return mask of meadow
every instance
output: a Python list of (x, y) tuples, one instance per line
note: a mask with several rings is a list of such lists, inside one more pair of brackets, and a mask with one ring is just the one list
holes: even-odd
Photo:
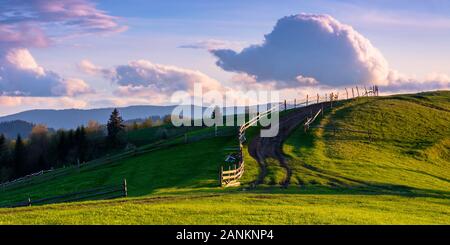
[[(0, 224), (7, 224), (450, 224), (450, 91), (361, 98), (337, 103), (325, 111), (324, 116), (319, 118), (306, 134), (301, 126), (283, 143), (283, 151), (292, 170), (290, 185), (286, 190), (279, 184), (287, 174), (277, 161), (269, 161), (268, 172), (263, 184), (253, 188), (253, 184), (259, 174), (259, 165), (246, 151), (248, 142), (258, 133), (258, 127), (251, 127), (246, 135), (248, 140), (244, 146), (246, 170), (239, 187), (225, 188), (218, 187), (218, 171), (230, 147), (236, 146), (237, 140), (235, 136), (216, 137), (186, 144), (167, 147), (121, 160), (111, 165), (77, 171), (75, 168), (71, 174), (26, 186), (3, 190), (0, 194), (0, 201), (21, 200), (29, 196), (39, 197), (119, 182), (125, 177), (129, 185), (129, 197), (111, 200), (80, 202), (18, 208), (0, 208)], [(366, 134), (339, 130), (335, 133), (333, 128), (371, 131), (371, 138)]]

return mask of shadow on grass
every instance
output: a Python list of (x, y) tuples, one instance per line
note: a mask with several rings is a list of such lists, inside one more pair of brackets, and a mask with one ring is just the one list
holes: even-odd
[[(255, 189), (254, 191), (275, 193), (273, 192), (300, 194), (334, 194), (377, 195), (394, 195), (408, 197), (428, 197), (446, 199), (450, 199), (450, 191), (416, 188), (408, 186), (388, 183), (373, 182), (351, 178), (335, 172), (319, 168), (306, 162), (302, 162), (295, 166), (307, 170), (304, 176), (317, 177), (327, 182), (328, 186), (323, 184), (312, 184), (315, 182), (310, 180), (309, 184), (299, 180), (300, 185), (292, 186), (285, 191), (278, 187), (263, 187)], [(292, 142), (294, 147), (293, 154), (300, 156), (304, 154), (312, 153), (317, 141), (317, 131), (310, 131), (307, 133), (298, 130), (292, 135), (296, 138)], [(396, 143), (395, 139), (389, 140), (374, 138), (370, 142), (367, 135), (362, 134), (360, 135), (350, 134), (340, 135), (338, 132), (334, 137), (332, 132), (327, 131), (323, 131), (321, 138), (327, 141), (346, 141), (366, 141), (369, 143), (376, 141)], [(344, 108), (334, 111), (333, 118), (343, 118), (352, 111), (351, 106), (347, 107), (345, 102), (338, 104)], [(406, 169), (402, 170), (418, 173), (450, 183), (449, 179), (434, 175), (423, 171)], [(369, 103), (371, 99), (354, 101), (360, 104)], [(334, 126), (333, 122), (328, 121), (324, 126)], [(290, 156), (285, 154), (286, 158), (290, 160), (296, 160)], [(313, 126), (320, 124), (320, 121), (316, 121)], [(330, 113), (330, 109), (326, 109), (325, 113)], [(420, 142), (427, 145), (430, 142)]]
[(318, 185), (296, 186), (292, 186), (287, 189), (281, 188), (281, 186), (260, 186), (253, 190), (240, 189), (248, 193), (284, 194), (294, 194), (317, 195), (388, 195), (405, 197), (416, 198), (420, 197), (429, 198), (435, 198), (439, 199), (450, 200), (450, 191), (445, 191), (426, 189), (415, 188), (406, 186), (381, 183), (376, 183), (364, 182), (364, 186), (342, 187), (330, 187)]

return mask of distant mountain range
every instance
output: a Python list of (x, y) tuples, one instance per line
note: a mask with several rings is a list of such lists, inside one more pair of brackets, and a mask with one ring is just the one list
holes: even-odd
[(1, 122), (0, 123), (0, 134), (2, 134), (8, 138), (12, 139), (16, 138), (19, 133), (23, 138), (24, 138), (28, 137), (34, 125), (31, 123), (20, 120), (13, 120), (15, 121)]
[[(65, 109), (61, 110), (45, 109), (28, 110), (18, 113), (0, 117), (0, 123), (5, 122), (18, 121), (31, 123), (29, 125), (42, 124), (55, 130), (62, 129), (73, 129), (82, 125), (86, 125), (91, 120), (97, 121), (101, 124), (106, 124), (110, 115), (114, 108), (101, 108), (97, 109)], [(144, 119), (151, 117), (152, 119), (161, 118), (172, 113), (173, 109), (177, 106), (163, 106), (137, 105), (139, 106), (118, 107), (119, 112), (125, 122), (141, 121)], [(186, 109), (190, 106), (192, 112), (199, 109), (203, 112), (206, 108), (192, 105), (185, 105)], [(17, 133), (13, 130), (7, 134), (13, 134), (15, 138)], [(243, 110), (243, 107), (238, 107), (239, 109)], [(25, 137), (27, 134), (20, 134)], [(21, 124), (17, 123), (17, 125), (25, 126)]]
[[(93, 120), (105, 125), (112, 111), (115, 108), (102, 108), (100, 109), (85, 109), (87, 110), (77, 109), (51, 110), (31, 110), (18, 113), (1, 117), (0, 118), (0, 123), (5, 122), (19, 120), (28, 122), (32, 124), (45, 124), (47, 127), (57, 129), (68, 129), (75, 128), (78, 126), (87, 124), (89, 120)], [(171, 113), (175, 106), (128, 106), (130, 107), (117, 108), (124, 120), (131, 120), (151, 117), (153, 118), (158, 117), (162, 117)]]

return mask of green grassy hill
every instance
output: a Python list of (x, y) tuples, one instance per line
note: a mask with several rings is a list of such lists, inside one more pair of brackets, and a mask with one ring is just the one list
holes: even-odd
[(322, 128), (315, 129), (306, 134), (300, 128), (284, 143), (284, 153), (289, 156), (289, 164), (294, 169), (291, 183), (301, 186), (322, 186), (346, 188), (358, 188), (377, 191), (410, 192), (428, 194), (437, 193), (450, 194), (450, 109), (450, 92), (439, 93), (426, 93), (415, 95), (404, 95), (381, 98), (370, 97), (342, 103), (327, 112), (324, 117), (316, 124), (327, 128), (337, 127), (358, 130), (370, 130), (372, 141), (366, 134), (343, 131), (326, 130)]
[[(122, 184), (123, 178), (127, 180), (129, 197), (142, 196), (154, 193), (160, 193), (198, 189), (209, 187), (218, 187), (218, 171), (226, 153), (223, 148), (237, 144), (237, 139), (228, 131), (235, 132), (232, 128), (223, 129), (231, 136), (210, 137), (215, 132), (211, 127), (188, 132), (188, 140), (193, 140), (197, 137), (209, 136), (209, 138), (184, 144), (184, 136), (170, 139), (156, 144), (145, 145), (137, 149), (144, 151), (137, 155), (122, 153), (117, 155), (118, 160), (108, 162), (107, 158), (92, 162), (81, 168), (73, 167), (66, 169), (59, 169), (52, 173), (35, 177), (25, 184), (17, 184), (0, 190), (0, 204), (6, 204), (23, 201), (30, 197), (32, 200), (109, 185)], [(121, 154), (127, 156), (122, 159)], [(59, 172), (66, 172), (60, 176)]]
[[(286, 174), (276, 161), (271, 161), (264, 184), (254, 189), (248, 187), (258, 177), (259, 169), (256, 161), (245, 153), (246, 171), (242, 179), (243, 186), (236, 188), (217, 188), (218, 169), (223, 160), (228, 146), (236, 145), (236, 137), (219, 137), (162, 149), (125, 159), (103, 167), (82, 170), (54, 179), (0, 192), (0, 201), (11, 200), (20, 200), (29, 195), (38, 197), (119, 182), (126, 177), (128, 182), (130, 198), (102, 201), (94, 201), (8, 209), (0, 209), (0, 224), (220, 224), (450, 224), (450, 91), (380, 97), (372, 97), (340, 102), (326, 111), (323, 118), (319, 117), (314, 125), (329, 128), (337, 127), (358, 130), (370, 130), (372, 139), (366, 134), (344, 131), (337, 131), (315, 128), (304, 134), (302, 126), (294, 132), (282, 146), (292, 172), (290, 185), (286, 190), (278, 184)], [(247, 133), (248, 140), (258, 132), (258, 128), (252, 128)]]

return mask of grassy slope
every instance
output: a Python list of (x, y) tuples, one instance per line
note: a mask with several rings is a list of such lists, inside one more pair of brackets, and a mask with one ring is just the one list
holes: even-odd
[(215, 138), (168, 148), (125, 159), (110, 165), (103, 166), (99, 168), (74, 169), (71, 174), (42, 182), (36, 180), (36, 183), (24, 187), (0, 192), (0, 200), (19, 201), (24, 201), (29, 196), (33, 199), (62, 194), (96, 187), (111, 184), (120, 184), (123, 178), (127, 178), (129, 196), (141, 196), (147, 194), (199, 189), (208, 187), (210, 188), (218, 185), (218, 170), (220, 165), (223, 161), (225, 154), (223, 148), (235, 142), (235, 137), (219, 137)]
[[(113, 169), (103, 169), (86, 176), (92, 181), (106, 182), (120, 180), (124, 175), (131, 179), (131, 194), (135, 196), (155, 194), (147, 197), (131, 198), (124, 200), (98, 201), (13, 209), (0, 209), (0, 223), (7, 224), (153, 224), (417, 224), (450, 224), (449, 127), (450, 92), (436, 94), (424, 94), (416, 96), (398, 96), (383, 98), (366, 98), (356, 101), (346, 102), (327, 113), (319, 124), (328, 125), (333, 122), (342, 127), (361, 129), (373, 128), (375, 136), (374, 142), (369, 142), (366, 136), (352, 133), (339, 133), (335, 136), (318, 128), (306, 136), (300, 128), (285, 143), (284, 150), (294, 171), (291, 187), (287, 190), (274, 186), (265, 186), (255, 190), (229, 189), (225, 191), (214, 187), (218, 165), (223, 158), (222, 147), (231, 143), (219, 139), (203, 141), (181, 147), (180, 156), (174, 154), (174, 147), (127, 160)], [(243, 178), (245, 184), (255, 180), (258, 174), (257, 163), (246, 154), (246, 172)], [(193, 178), (173, 170), (174, 165), (185, 169), (187, 165), (199, 164), (198, 175)], [(275, 176), (284, 176), (282, 169), (275, 168), (268, 173)], [(197, 161), (202, 157), (207, 157), (208, 161)], [(257, 131), (247, 133), (247, 139)], [(207, 153), (197, 150), (212, 149)], [(387, 119), (392, 123), (380, 124)], [(159, 164), (160, 160), (164, 162), (164, 167)], [(76, 183), (68, 181), (67, 186)], [(58, 182), (58, 186), (66, 186)]]
[[(441, 92), (438, 96), (429, 93), (418, 96), (395, 96), (384, 98), (366, 98), (346, 103), (330, 110), (320, 122), (322, 126), (335, 126), (360, 130), (370, 129), (374, 135), (374, 141), (369, 141), (367, 135), (347, 132), (339, 132), (334, 136), (332, 131), (326, 131), (317, 128), (307, 135), (300, 129), (291, 136), (284, 146), (284, 151), (290, 158), (290, 164), (295, 170), (290, 182), (304, 186), (315, 185), (336, 187), (372, 189), (376, 191), (386, 190), (427, 194), (438, 193), (450, 195), (450, 111), (445, 108), (450, 106), (450, 93), (445, 93), (446, 97)], [(417, 101), (417, 97), (422, 98)]]
[(450, 220), (450, 211), (446, 200), (431, 198), (412, 198), (386, 195), (340, 194), (287, 194), (285, 190), (283, 194), (241, 194), (205, 195), (196, 196), (190, 195), (183, 195), (154, 198), (150, 197), (135, 199), (77, 203), (15, 209), (0, 209), (0, 224), (448, 224)]

